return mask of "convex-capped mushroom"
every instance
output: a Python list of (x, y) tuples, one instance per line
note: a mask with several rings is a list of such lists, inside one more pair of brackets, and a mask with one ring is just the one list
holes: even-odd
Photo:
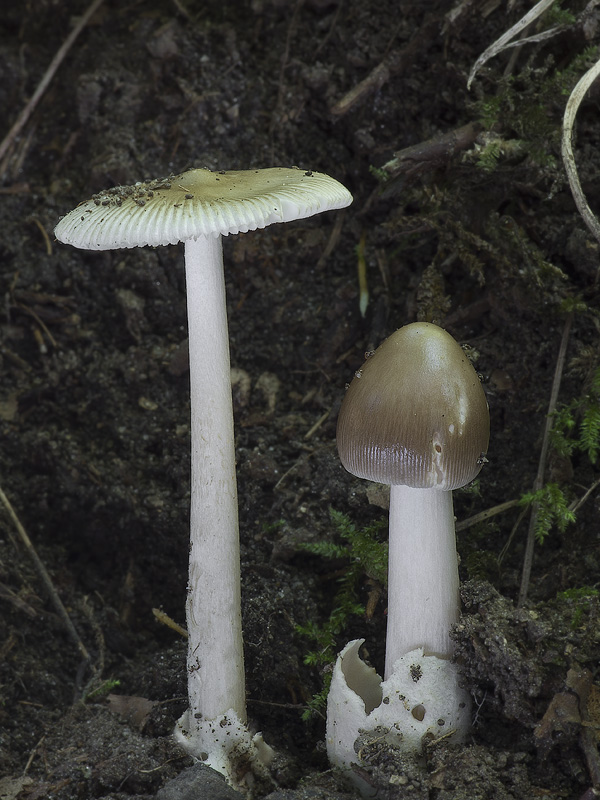
[[(459, 584), (452, 498), (452, 491), (472, 481), (482, 468), (489, 443), (489, 411), (480, 380), (462, 348), (446, 331), (430, 323), (413, 323), (395, 332), (369, 357), (350, 385), (342, 403), (337, 426), (337, 447), (343, 465), (354, 475), (390, 485), (388, 592), (388, 614), (384, 683), (358, 659), (359, 642), (349, 642), (337, 661), (328, 706), (328, 749), (331, 761), (346, 767), (355, 760), (353, 745), (359, 730), (389, 725), (399, 732), (399, 746), (418, 749), (424, 732), (439, 734), (454, 728), (456, 741), (465, 736), (470, 722), (469, 696), (460, 688), (456, 666), (449, 661), (454, 651), (449, 631), (459, 618)], [(424, 680), (414, 681), (414, 670), (418, 668)], [(356, 706), (356, 694), (364, 701)]]

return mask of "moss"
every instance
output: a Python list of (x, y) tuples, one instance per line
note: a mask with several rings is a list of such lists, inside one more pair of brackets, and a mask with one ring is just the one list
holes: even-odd
[(553, 526), (557, 527), (560, 532), (564, 532), (567, 526), (575, 521), (575, 513), (569, 508), (567, 499), (562, 489), (555, 483), (548, 483), (537, 491), (523, 494), (519, 504), (527, 506), (535, 503), (537, 507), (535, 530), (535, 536), (538, 543), (543, 543)]
[(469, 578), (473, 580), (487, 580), (492, 581), (496, 579), (498, 575), (498, 554), (487, 550), (473, 550), (465, 557), (465, 564)]
[[(301, 544), (301, 549), (329, 560), (341, 560), (345, 563), (338, 580), (338, 589), (335, 595), (331, 612), (324, 624), (311, 621), (304, 625), (296, 625), (296, 632), (312, 641), (314, 647), (304, 655), (304, 664), (322, 668), (334, 661), (339, 635), (343, 633), (352, 617), (363, 616), (367, 610), (359, 600), (359, 589), (362, 579), (366, 577), (383, 585), (387, 584), (387, 543), (380, 541), (379, 535), (386, 527), (386, 521), (379, 521), (363, 529), (358, 529), (345, 514), (330, 508), (331, 519), (336, 531), (337, 541), (325, 541)], [(307, 719), (315, 713), (319, 713), (325, 705), (330, 681), (330, 673), (325, 673), (325, 687), (310, 700), (303, 718)]]
[(552, 434), (552, 445), (559, 455), (570, 456), (577, 451), (586, 454), (592, 464), (596, 464), (600, 450), (600, 367), (596, 367), (584, 385), (582, 394), (569, 403), (564, 405), (555, 412)]
[(440, 325), (451, 306), (450, 297), (444, 292), (444, 279), (438, 266), (434, 263), (424, 269), (417, 291), (417, 318), (420, 321), (430, 322)]
[(572, 614), (570, 628), (574, 630), (581, 628), (593, 615), (595, 610), (594, 606), (597, 602), (599, 591), (595, 588), (587, 586), (573, 588), (557, 593), (556, 598), (559, 603), (564, 603), (566, 607), (571, 609)]
[(485, 94), (472, 105), (474, 114), (487, 133), (482, 139), (483, 144), (476, 147), (471, 157), (480, 168), (490, 172), (506, 161), (527, 158), (543, 169), (555, 172), (558, 179), (560, 143), (562, 111), (556, 99), (568, 96), (582, 73), (591, 67), (598, 57), (598, 47), (589, 47), (576, 55), (564, 69), (558, 69), (552, 56), (547, 57), (541, 65), (534, 66), (530, 61), (519, 74), (500, 77), (493, 85), (493, 94)]

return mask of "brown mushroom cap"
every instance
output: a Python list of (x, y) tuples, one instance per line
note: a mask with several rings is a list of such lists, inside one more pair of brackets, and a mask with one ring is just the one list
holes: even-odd
[(456, 489), (473, 480), (480, 471), (489, 442), (489, 413), (486, 398), (477, 374), (459, 344), (444, 330), (430, 323), (413, 323), (398, 330), (381, 345), (356, 374), (344, 398), (337, 423), (337, 445), (340, 458), (345, 468), (355, 476), (388, 484), (401, 484), (416, 488)]
[(56, 226), (55, 235), (59, 241), (84, 249), (102, 250), (173, 244), (201, 236), (227, 235), (262, 228), (272, 223), (304, 218), (325, 211), (345, 207), (351, 203), (353, 197), (342, 184), (325, 174), (293, 168), (270, 168), (251, 170), (219, 171), (195, 169), (163, 179), (137, 183), (132, 186), (120, 186), (98, 193), (65, 216)]

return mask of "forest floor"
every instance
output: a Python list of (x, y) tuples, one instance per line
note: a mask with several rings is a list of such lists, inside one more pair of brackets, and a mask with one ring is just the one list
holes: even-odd
[[(350, 639), (365, 637), (368, 660), (382, 672), (385, 643), (385, 587), (355, 567), (354, 553), (332, 560), (307, 552), (306, 543), (345, 544), (329, 510), (343, 513), (360, 530), (387, 518), (382, 493), (342, 469), (335, 447), (335, 422), (345, 387), (370, 351), (394, 330), (417, 319), (437, 322), (470, 349), (489, 401), (492, 431), (487, 463), (474, 486), (455, 492), (464, 615), (454, 637), (476, 713), (469, 743), (434, 742), (419, 763), (408, 763), (388, 748), (365, 749), (364, 770), (381, 798), (577, 800), (600, 788), (598, 740), (600, 685), (593, 683), (600, 657), (600, 494), (593, 492), (600, 421), (598, 245), (577, 213), (559, 156), (562, 117), (569, 91), (598, 57), (600, 11), (577, 0), (545, 16), (538, 30), (563, 25), (555, 37), (525, 45), (488, 61), (467, 91), (467, 77), (477, 57), (532, 6), (521, 0), (124, 0), (105, 0), (73, 45), (24, 128), (0, 164), (0, 286), (4, 300), (0, 326), (0, 484), (32, 541), (91, 658), (91, 668), (70, 638), (8, 513), (0, 524), (0, 798), (11, 800), (146, 800), (156, 795), (215, 799), (228, 796), (175, 744), (170, 733), (186, 706), (186, 641), (152, 614), (156, 607), (184, 626), (189, 514), (189, 397), (185, 287), (181, 246), (90, 253), (59, 244), (52, 233), (60, 217), (99, 190), (196, 168), (230, 169), (294, 165), (327, 173), (351, 189), (355, 202), (345, 210), (224, 239), (234, 394), (242, 558), (243, 617), (249, 718), (277, 751), (270, 800), (323, 800), (356, 796), (326, 763), (323, 713), (301, 718), (311, 698), (321, 691), (330, 663), (304, 663), (317, 647), (297, 626), (327, 626), (342, 575), (355, 568), (357, 599), (370, 613), (351, 616), (328, 644), (328, 659)], [(7, 0), (0, 16), (0, 136), (7, 133), (87, 4), (81, 0)], [(529, 517), (523, 505), (466, 526), (471, 517), (533, 490), (559, 349), (564, 339), (567, 356), (559, 394), (563, 437), (553, 441), (546, 466), (548, 534), (536, 547), (527, 601), (517, 604)], [(600, 210), (598, 90), (592, 88), (577, 119), (576, 157), (590, 206)], [(357, 267), (363, 252), (369, 291), (367, 312), (360, 314)], [(558, 530), (564, 507), (585, 497), (573, 522)], [(385, 526), (372, 534), (385, 543)]]

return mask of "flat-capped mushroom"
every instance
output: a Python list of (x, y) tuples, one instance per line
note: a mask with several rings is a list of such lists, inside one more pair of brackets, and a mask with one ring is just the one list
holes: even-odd
[(348, 206), (352, 200), (350, 193), (337, 181), (324, 174), (292, 167), (234, 171), (192, 170), (163, 179), (116, 187), (95, 195), (61, 219), (54, 232), (59, 241), (84, 249), (100, 250), (185, 243), (191, 394), (191, 537), (187, 615), (189, 639), (188, 666), (190, 708), (179, 722), (179, 738), (189, 751), (225, 774), (232, 784), (236, 784), (234, 758), (254, 758), (258, 755), (247, 732), (241, 618), (238, 518), (228, 335), (221, 237)]
[[(450, 664), (453, 648), (449, 630), (459, 617), (459, 584), (452, 497), (452, 491), (474, 480), (484, 462), (489, 440), (489, 410), (479, 378), (463, 350), (447, 332), (432, 323), (413, 323), (395, 332), (366, 361), (353, 380), (344, 397), (337, 424), (337, 446), (342, 465), (354, 475), (390, 485), (388, 600), (385, 681), (394, 681), (409, 663), (430, 666), (436, 662), (436, 672), (448, 674), (450, 683), (459, 690), (454, 665)], [(421, 734), (430, 729), (431, 722), (445, 716), (429, 702), (412, 704), (420, 713), (411, 715), (410, 725)], [(351, 659), (358, 659), (358, 647), (347, 646), (338, 665), (350, 675), (357, 665), (350, 666)], [(456, 726), (469, 714), (450, 711)], [(456, 706), (469, 701), (465, 696)]]

